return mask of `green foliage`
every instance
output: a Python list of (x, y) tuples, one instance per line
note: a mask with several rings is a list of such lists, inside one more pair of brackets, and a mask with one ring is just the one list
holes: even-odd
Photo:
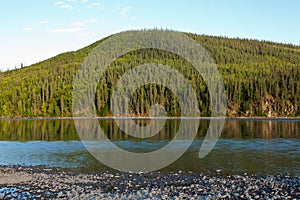
[[(300, 116), (300, 46), (262, 41), (242, 39), (233, 39), (191, 34), (186, 34), (204, 47), (215, 61), (222, 76), (226, 89), (228, 108), (227, 114), (231, 116)], [(49, 117), (60, 116), (58, 117), (72, 116), (72, 95), (73, 83), (76, 72), (93, 48), (107, 38), (104, 39), (78, 51), (65, 53), (28, 67), (4, 72), (0, 72), (0, 117), (35, 117), (40, 116)], [(142, 49), (125, 55), (114, 61), (105, 72), (104, 78), (100, 80), (94, 101), (99, 116), (111, 116), (110, 105), (112, 91), (119, 78), (126, 72), (136, 66), (146, 63), (158, 63), (171, 66), (185, 76), (190, 82), (196, 92), (199, 104), (199, 116), (210, 116), (210, 97), (206, 86), (200, 74), (185, 60), (171, 53), (153, 49)], [(169, 116), (180, 116), (180, 110), (177, 98), (169, 89), (159, 85), (150, 85), (144, 86), (135, 92), (130, 103), (130, 112), (136, 116), (147, 116), (152, 105), (159, 104), (163, 105)]]

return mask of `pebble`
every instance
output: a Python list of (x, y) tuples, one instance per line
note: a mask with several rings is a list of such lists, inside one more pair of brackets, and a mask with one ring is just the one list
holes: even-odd
[(272, 199), (276, 198), (283, 199), (299, 199), (300, 195), (300, 177), (288, 175), (282, 175), (259, 177), (246, 173), (242, 175), (222, 175), (222, 171), (217, 171), (217, 176), (191, 172), (186, 172), (182, 171), (165, 173), (158, 172), (144, 173), (124, 173), (100, 172), (91, 174), (87, 173), (73, 173), (69, 171), (54, 169), (47, 169), (24, 167), (10, 167), (0, 166), (0, 175), (8, 172), (12, 173), (16, 170), (32, 175), (35, 180), (16, 184), (4, 184), (0, 185), (0, 199), (55, 199), (59, 198), (70, 199), (175, 199), (241, 199), (245, 198), (250, 199)]

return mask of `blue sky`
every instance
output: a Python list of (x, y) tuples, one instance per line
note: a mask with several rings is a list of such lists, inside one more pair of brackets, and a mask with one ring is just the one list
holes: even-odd
[(20, 67), (21, 62), (29, 65), (51, 57), (63, 52), (80, 49), (110, 34), (132, 29), (153, 28), (164, 28), (201, 34), (269, 40), (277, 42), (300, 44), (300, 1), (294, 0), (285, 1), (269, 0), (247, 0), (243, 1), (237, 0), (193, 0), (187, 1), (141, 0), (38, 0), (10, 0), (0, 2), (0, 69), (5, 70), (9, 68)]

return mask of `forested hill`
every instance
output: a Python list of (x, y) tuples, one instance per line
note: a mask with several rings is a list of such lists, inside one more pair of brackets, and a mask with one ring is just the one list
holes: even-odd
[[(191, 34), (186, 33), (207, 50), (215, 61), (222, 76), (226, 90), (228, 107), (227, 116), (266, 116), (270, 117), (289, 116), (300, 116), (300, 47), (292, 45), (262, 41), (242, 39), (233, 39)], [(72, 116), (72, 95), (73, 81), (77, 70), (88, 54), (102, 41), (99, 41), (78, 51), (65, 53), (39, 63), (23, 68), (0, 73), (0, 117), (63, 117)], [(99, 116), (110, 116), (110, 98), (112, 89), (121, 75), (130, 69), (143, 63), (156, 62), (171, 66), (177, 69), (189, 79), (196, 92), (199, 103), (200, 116), (210, 116), (210, 101), (209, 94), (200, 74), (194, 71), (189, 63), (173, 54), (158, 50), (146, 49), (126, 54), (114, 62), (105, 73), (105, 78), (99, 82), (95, 99), (96, 108)], [(180, 111), (176, 97), (167, 88), (157, 85), (146, 85), (135, 92), (131, 101), (131, 113), (136, 116), (147, 116), (150, 106), (158, 103), (164, 105), (169, 116), (180, 116)]]

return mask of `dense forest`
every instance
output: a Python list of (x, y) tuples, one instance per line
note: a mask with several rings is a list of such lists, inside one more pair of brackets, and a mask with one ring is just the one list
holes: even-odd
[[(209, 53), (216, 63), (224, 82), (227, 98), (227, 116), (263, 116), (268, 117), (291, 116), (300, 116), (300, 46), (255, 40), (209, 36), (185, 33), (203, 46)], [(95, 43), (77, 51), (64, 53), (39, 63), (25, 67), (0, 73), (0, 117), (72, 117), (72, 92), (74, 79), (79, 68), (84, 60), (95, 47), (102, 42), (105, 38)], [(144, 49), (128, 53), (115, 60), (105, 72), (105, 76), (99, 82), (94, 101), (98, 116), (111, 116), (110, 106), (112, 90), (120, 77), (128, 70), (144, 63), (158, 63), (174, 67), (188, 79), (196, 92), (199, 104), (199, 116), (210, 116), (210, 98), (208, 90), (201, 76), (186, 60), (169, 52), (153, 49)], [(180, 110), (177, 99), (169, 89), (160, 85), (149, 84), (138, 89), (134, 94), (131, 100), (130, 107), (131, 114), (135, 116), (148, 116), (150, 107), (158, 103), (164, 106), (168, 116), (180, 116)]]

